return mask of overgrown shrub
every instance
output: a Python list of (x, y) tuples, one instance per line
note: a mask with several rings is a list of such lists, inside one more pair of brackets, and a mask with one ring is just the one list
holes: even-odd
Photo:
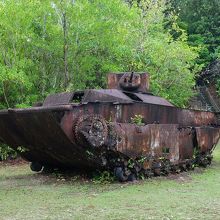
[(2, 160), (13, 159), (17, 157), (17, 153), (8, 146), (5, 144), (0, 144), (0, 160)]

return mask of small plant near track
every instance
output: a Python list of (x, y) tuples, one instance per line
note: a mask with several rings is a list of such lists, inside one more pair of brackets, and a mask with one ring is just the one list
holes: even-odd
[(141, 115), (136, 115), (133, 117), (131, 117), (131, 122), (134, 124), (141, 126), (145, 125), (143, 122), (143, 118), (145, 118)]
[(17, 147), (17, 151), (21, 153), (23, 153), (29, 151), (28, 149), (22, 146), (18, 146), (20, 147)]
[(104, 172), (100, 172), (96, 174), (95, 174), (92, 181), (96, 184), (105, 184), (112, 183), (115, 179), (114, 175), (111, 172), (107, 171), (102, 171)]
[(15, 159), (17, 157), (17, 153), (8, 146), (5, 144), (0, 144), (0, 159), (1, 161), (9, 159)]

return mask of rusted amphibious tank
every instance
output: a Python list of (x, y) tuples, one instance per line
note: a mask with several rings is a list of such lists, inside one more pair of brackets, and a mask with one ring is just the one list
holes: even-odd
[(215, 113), (177, 108), (165, 99), (152, 95), (149, 91), (149, 77), (147, 73), (122, 73), (108, 75), (108, 89), (90, 89), (83, 91), (56, 94), (48, 96), (41, 106), (24, 109), (11, 109), (0, 111), (0, 140), (16, 150), (21, 146), (25, 146), (25, 151), (21, 152), (22, 157), (31, 162), (31, 169), (39, 172), (43, 167), (76, 169), (83, 170), (112, 170), (120, 181), (132, 180), (139, 175), (148, 176), (157, 175), (191, 169), (196, 165), (206, 166), (211, 163), (211, 154), (220, 137), (220, 127)]

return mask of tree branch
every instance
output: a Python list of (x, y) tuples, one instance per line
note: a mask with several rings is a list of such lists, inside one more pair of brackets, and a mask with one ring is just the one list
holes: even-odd
[(4, 82), (2, 82), (3, 94), (7, 107), (8, 109), (10, 107), (7, 97), (6, 93), (5, 88)]

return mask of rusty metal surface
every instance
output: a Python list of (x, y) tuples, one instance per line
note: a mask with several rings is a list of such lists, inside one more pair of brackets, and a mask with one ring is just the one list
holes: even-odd
[(195, 145), (195, 133), (193, 129), (189, 127), (182, 127), (184, 128), (179, 128), (179, 158), (180, 160), (191, 159), (193, 158), (194, 150), (196, 146)]
[[(189, 110), (182, 110), (171, 107), (148, 104), (139, 105), (135, 104), (92, 103), (91, 103), (83, 105), (71, 105), (66, 108), (62, 107), (65, 111), (54, 108), (47, 108), (41, 107), (41, 111), (37, 111), (37, 108), (26, 110), (15, 110), (2, 113), (0, 127), (1, 138), (7, 143), (15, 148), (19, 146), (26, 146), (30, 151), (30, 155), (26, 155), (27, 159), (32, 160), (36, 158), (42, 162), (50, 164), (57, 164), (69, 166), (87, 166), (88, 162), (83, 155), (88, 148), (82, 149), (76, 142), (73, 127), (74, 123), (81, 115), (102, 115), (105, 120), (115, 125), (116, 132), (119, 136), (118, 142), (117, 151), (122, 153), (132, 158), (140, 157), (142, 155), (155, 155), (160, 156), (164, 148), (169, 148), (170, 161), (176, 162), (179, 159), (191, 158), (193, 151), (193, 136), (191, 128), (181, 128), (186, 125), (193, 126), (216, 123), (216, 119), (214, 113), (201, 112)], [(211, 148), (217, 141), (219, 137), (219, 128), (196, 128), (196, 133), (199, 145), (202, 150)], [(142, 126), (131, 124), (131, 118), (136, 114), (140, 114), (144, 116), (143, 120), (146, 125)], [(188, 118), (183, 119), (178, 115), (183, 113), (183, 115), (188, 114)], [(62, 114), (60, 118), (57, 115), (60, 111)], [(173, 117), (165, 117), (171, 113)], [(207, 117), (203, 118), (204, 114)]]
[[(144, 79), (139, 88), (136, 81), (129, 81), (128, 86), (123, 84), (123, 88), (128, 89), (133, 86), (134, 92), (118, 90), (119, 86), (116, 82), (129, 80), (129, 75), (125, 75), (124, 79), (121, 74), (109, 76), (109, 87), (112, 89), (104, 90), (88, 90), (81, 92), (64, 93), (50, 96), (45, 100), (43, 106), (24, 109), (11, 109), (0, 111), (0, 141), (4, 142), (16, 150), (20, 146), (24, 146), (28, 151), (22, 153), (23, 157), (30, 161), (36, 161), (42, 164), (56, 167), (99, 168), (104, 167), (121, 166), (122, 162), (114, 162), (117, 161), (123, 161), (131, 159), (135, 160), (146, 159), (144, 167), (147, 169), (153, 167), (154, 162), (157, 167), (161, 166), (161, 161), (168, 160), (170, 164), (177, 164), (189, 160), (193, 160), (195, 148), (200, 153), (205, 154), (213, 149), (220, 137), (220, 125), (216, 114), (210, 112), (206, 112), (177, 108), (175, 107), (165, 99), (136, 91), (141, 88), (143, 91), (148, 82), (148, 75), (143, 74), (140, 79)], [(142, 118), (142, 124), (136, 125), (131, 119), (139, 114)], [(201, 163), (208, 158), (202, 158)]]
[(85, 93), (84, 98), (83, 96), (82, 102), (114, 102), (127, 103), (131, 103), (132, 101), (132, 99), (127, 96), (120, 90), (114, 89), (103, 90), (105, 89), (101, 90), (86, 90)]
[(173, 104), (172, 104), (163, 98), (156, 96), (145, 94), (139, 93), (135, 93), (135, 95), (141, 99), (144, 103), (148, 103), (160, 105), (171, 106), (173, 106)]
[(67, 105), (69, 104), (65, 105), (54, 106), (44, 107), (34, 107), (22, 109), (12, 109), (4, 110), (0, 110), (0, 116), (3, 116), (12, 113), (20, 114), (29, 113), (31, 114), (37, 112), (60, 112), (71, 111), (74, 107), (75, 106), (80, 106), (76, 104)]
[[(114, 74), (116, 73), (110, 73), (112, 74), (108, 74), (107, 79), (108, 89), (122, 89), (119, 82), (120, 82), (120, 79), (127, 74), (132, 74), (130, 73), (120, 73)], [(140, 83), (141, 83), (139, 88), (137, 88), (136, 92), (145, 92), (149, 91), (149, 74), (147, 73), (139, 73), (140, 77)]]
[[(49, 112), (38, 112), (31, 114), (19, 114), (13, 113), (5, 115), (1, 118), (0, 129), (1, 133), (1, 137), (4, 141), (15, 149), (20, 146), (25, 146), (28, 150), (25, 155), (30, 160), (37, 158), (37, 161), (41, 162), (44, 164), (74, 167), (83, 166), (86, 161), (86, 159), (81, 152), (82, 151), (77, 145), (72, 144), (60, 127), (60, 126), (55, 117), (55, 115)], [(31, 156), (34, 155), (34, 158)]]
[(181, 126), (193, 126), (214, 125), (218, 125), (218, 121), (216, 115), (211, 112), (204, 112), (184, 109), (176, 108), (177, 107), (158, 105), (154, 104), (140, 103), (129, 103), (125, 104), (121, 103), (102, 103), (88, 103), (84, 105), (81, 105), (73, 107), (73, 115), (94, 114), (99, 114), (103, 116), (107, 121), (111, 120), (112, 121), (120, 123), (131, 123), (131, 118), (135, 115), (139, 115), (143, 116), (143, 122), (146, 124), (178, 124)]
[(66, 93), (53, 94), (48, 96), (43, 103), (43, 106), (50, 106), (61, 105), (71, 103), (72, 100), (74, 95), (74, 92), (64, 92)]
[(112, 102), (127, 103), (131, 103), (139, 101), (140, 102), (153, 104), (169, 106), (173, 106), (171, 103), (164, 99), (160, 97), (155, 96), (143, 93), (133, 93), (115, 89), (110, 89), (106, 90), (102, 89), (103, 90), (86, 90), (85, 93), (84, 98), (83, 96), (82, 102)]
[(201, 151), (202, 152), (210, 151), (216, 144), (218, 142), (220, 135), (219, 128), (207, 127), (208, 126), (204, 127), (197, 127), (195, 128), (196, 132), (197, 143), (199, 148)]
[(138, 126), (134, 124), (121, 123), (119, 124), (115, 124), (119, 140), (117, 146), (117, 151), (118, 151), (134, 159), (142, 156), (142, 155), (154, 157), (163, 157), (165, 151), (169, 151), (169, 159), (174, 162), (179, 160), (179, 136), (178, 125), (175, 124), (171, 125), (154, 125)]

